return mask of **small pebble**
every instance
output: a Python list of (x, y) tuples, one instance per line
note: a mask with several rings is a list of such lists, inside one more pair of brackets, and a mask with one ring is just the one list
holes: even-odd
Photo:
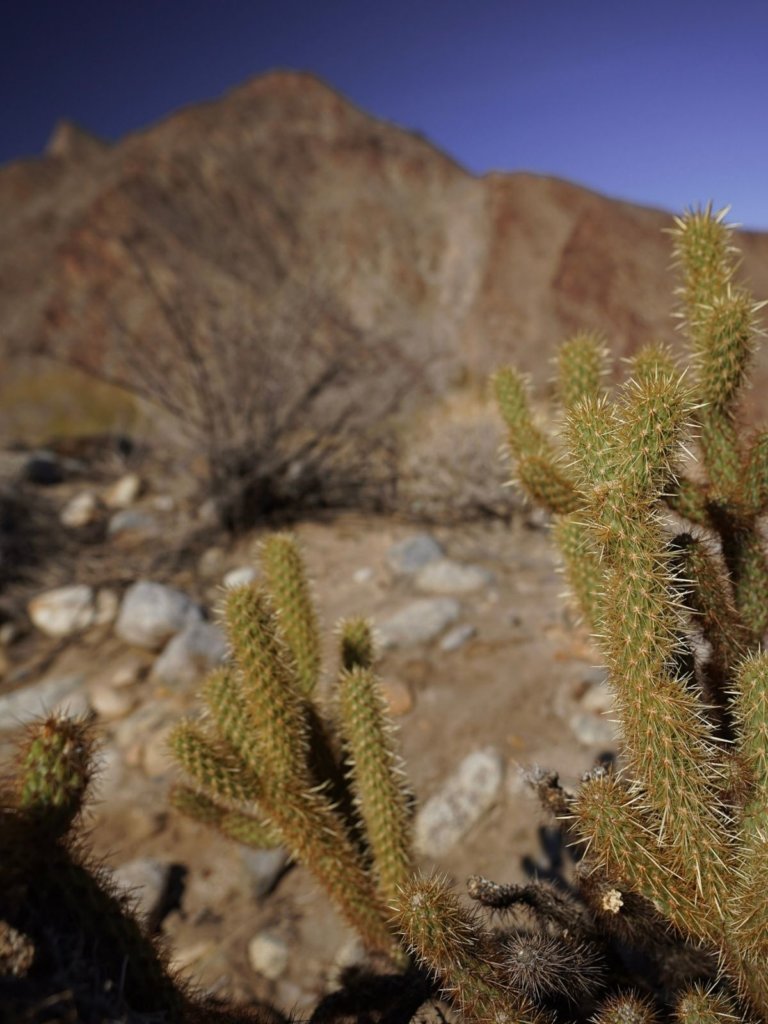
[(248, 956), (250, 964), (255, 971), (270, 980), (276, 980), (284, 974), (290, 962), (290, 950), (285, 941), (278, 936), (268, 932), (261, 932), (249, 941), (248, 948)]
[(440, 641), (440, 649), (445, 652), (452, 652), (457, 650), (463, 646), (471, 639), (475, 636), (477, 632), (476, 627), (470, 624), (463, 624), (455, 627), (448, 632)]

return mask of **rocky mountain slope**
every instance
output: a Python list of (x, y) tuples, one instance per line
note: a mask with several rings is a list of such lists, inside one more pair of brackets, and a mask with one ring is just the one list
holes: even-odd
[[(560, 180), (526, 174), (472, 176), (421, 137), (367, 115), (313, 76), (279, 71), (251, 81), (215, 102), (189, 107), (109, 148), (67, 124), (58, 126), (46, 156), (0, 167), (0, 320), (3, 349), (17, 354), (50, 349), (108, 375), (146, 382), (153, 370), (168, 374), (179, 358), (180, 335), (208, 347), (236, 337), (255, 365), (263, 357), (288, 391), (298, 363), (326, 359), (343, 338), (355, 355), (354, 374), (395, 395), (407, 379), (421, 396), (442, 394), (459, 382), (483, 379), (490, 369), (511, 357), (543, 381), (549, 376), (547, 361), (562, 336), (579, 327), (599, 328), (620, 355), (647, 338), (676, 338), (670, 314), (668, 215), (606, 198)], [(745, 254), (744, 269), (757, 296), (768, 295), (768, 235), (744, 233), (738, 240)], [(174, 397), (183, 407), (197, 398), (178, 383)], [(768, 358), (762, 357), (755, 383), (768, 383)], [(275, 350), (288, 347), (290, 359), (275, 364)]]

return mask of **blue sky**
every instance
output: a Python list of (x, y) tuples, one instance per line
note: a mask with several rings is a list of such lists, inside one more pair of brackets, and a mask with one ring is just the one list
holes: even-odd
[(421, 132), (473, 172), (524, 170), (560, 176), (611, 195), (672, 210), (712, 199), (717, 206), (732, 204), (731, 220), (768, 231), (768, 3), (713, 0), (606, 0), (237, 0), (6, 0), (0, 30), (0, 162), (40, 152), (58, 116), (67, 116), (110, 140), (149, 124), (183, 105), (214, 97), (252, 76), (277, 67), (313, 71), (369, 112)]

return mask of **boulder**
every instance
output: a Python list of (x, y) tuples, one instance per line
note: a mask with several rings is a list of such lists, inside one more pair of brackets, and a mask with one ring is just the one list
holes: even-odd
[(153, 650), (159, 649), (173, 636), (183, 630), (187, 625), (202, 619), (202, 614), (198, 606), (184, 593), (174, 588), (155, 582), (141, 580), (133, 584), (124, 595), (115, 627), (116, 635), (128, 644)]

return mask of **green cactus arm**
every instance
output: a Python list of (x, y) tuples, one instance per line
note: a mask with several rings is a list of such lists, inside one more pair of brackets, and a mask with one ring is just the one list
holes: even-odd
[(558, 457), (549, 439), (534, 423), (529, 404), (527, 386), (522, 376), (513, 368), (506, 368), (495, 373), (493, 384), (498, 406), (508, 429), (509, 448), (517, 464), (516, 472), (520, 485), (533, 500), (555, 513), (571, 512), (577, 507), (578, 501), (572, 481), (558, 464)]
[(373, 867), (383, 899), (392, 899), (413, 871), (412, 831), (403, 770), (395, 751), (392, 730), (376, 680), (370, 669), (354, 668), (350, 671), (341, 673), (338, 686), (340, 714), (353, 790), (373, 857)]
[(766, 549), (755, 523), (750, 523), (740, 532), (736, 526), (736, 544), (726, 554), (734, 582), (735, 601), (745, 627), (750, 631), (753, 643), (760, 643), (768, 628), (768, 563), (766, 559)]
[(608, 372), (608, 351), (602, 339), (593, 332), (582, 331), (577, 333), (560, 346), (557, 359), (558, 369), (558, 391), (562, 407), (566, 412), (572, 409), (584, 398), (599, 396), (603, 390), (603, 381)]
[(706, 940), (716, 943), (722, 938), (722, 918), (715, 908), (702, 901), (697, 892), (695, 883), (678, 875), (668, 861), (666, 848), (659, 843), (653, 820), (637, 806), (636, 796), (613, 775), (596, 773), (583, 784), (577, 796), (575, 809), (576, 825), (588, 847), (590, 862), (652, 903), (661, 914), (681, 932), (697, 941)]
[(509, 444), (514, 456), (518, 458), (535, 454), (552, 455), (552, 446), (545, 434), (535, 425), (530, 407), (528, 384), (522, 374), (512, 367), (507, 367), (498, 371), (492, 378), (492, 384), (499, 409), (509, 432)]
[(746, 775), (748, 796), (747, 818), (757, 814), (756, 827), (765, 830), (768, 826), (768, 653), (760, 651), (744, 658), (738, 666), (733, 693), (733, 712), (737, 728), (737, 753), (742, 772)]
[(711, 526), (710, 513), (706, 486), (682, 476), (678, 476), (670, 481), (665, 489), (663, 497), (669, 508), (690, 522), (697, 525), (707, 527)]
[(17, 759), (18, 769), (16, 779), (17, 796), (16, 805), (27, 821), (32, 822), (51, 840), (62, 837), (71, 829), (81, 812), (92, 774), (93, 747), (94, 743), (92, 731), (85, 722), (51, 714), (47, 719), (34, 722), (29, 728), (22, 748)]
[(750, 446), (746, 457), (741, 484), (741, 500), (750, 515), (757, 515), (763, 512), (768, 504), (768, 431), (762, 431), (755, 436)]
[(553, 514), (566, 514), (575, 510), (579, 503), (571, 482), (555, 463), (552, 457), (536, 453), (522, 456), (517, 461), (516, 468), (517, 482), (534, 503), (543, 507)]
[(680, 1024), (738, 1024), (747, 1024), (746, 1019), (737, 1013), (731, 1000), (723, 992), (709, 991), (700, 986), (696, 985), (685, 990), (678, 996), (674, 1012), (675, 1020)]
[(702, 671), (706, 698), (713, 707), (724, 712), (729, 703), (726, 689), (736, 666), (749, 650), (751, 637), (741, 620), (724, 567), (720, 563), (717, 552), (702, 538), (684, 536), (680, 553), (681, 574), (684, 580), (686, 602), (694, 613), (696, 624), (710, 644), (710, 652)]
[(268, 591), (275, 610), (281, 634), (293, 659), (299, 689), (306, 696), (310, 696), (316, 687), (319, 678), (321, 665), (321, 648), (318, 622), (304, 563), (295, 538), (286, 532), (270, 535), (261, 547), (261, 561)]
[(699, 414), (699, 443), (709, 482), (707, 490), (708, 501), (717, 506), (731, 507), (738, 505), (742, 488), (743, 460), (737, 427), (731, 415), (727, 412), (713, 408)]
[(429, 878), (414, 876), (397, 894), (394, 905), (400, 928), (407, 946), (425, 967), (435, 975), (444, 993), (451, 998), (468, 1021), (517, 1024), (545, 1024), (546, 1017), (527, 997), (513, 991), (498, 966), (492, 963), (485, 950), (485, 937), (472, 911), (462, 905), (446, 880), (437, 876)]
[(581, 513), (572, 513), (571, 515), (558, 517), (554, 525), (554, 539), (562, 557), (565, 575), (576, 604), (581, 614), (592, 629), (596, 629), (602, 619), (603, 609), (603, 573), (599, 551), (586, 524)]
[(354, 617), (340, 621), (338, 628), (340, 639), (340, 652), (341, 670), (350, 671), (355, 668), (369, 669), (373, 667), (375, 656), (375, 646), (371, 621), (361, 617)]
[(696, 369), (698, 398), (704, 405), (701, 414), (706, 417), (711, 410), (723, 413), (732, 413), (738, 396), (745, 382), (747, 371), (755, 349), (755, 340), (758, 329), (757, 316), (762, 304), (755, 303), (746, 291), (732, 287), (729, 283), (722, 292), (714, 294), (699, 304), (689, 325), (693, 346), (693, 358)]
[(324, 888), (343, 917), (358, 933), (369, 948), (398, 957), (395, 935), (389, 924), (391, 916), (386, 905), (377, 892), (371, 877), (331, 803), (323, 793), (318, 791), (287, 787), (271, 798), (264, 799), (260, 806), (270, 827), (276, 831), (295, 860), (306, 866)]
[(183, 785), (178, 785), (172, 789), (169, 800), (171, 806), (184, 815), (199, 823), (216, 829), (227, 837), (258, 849), (271, 849), (282, 845), (280, 838), (271, 827), (253, 816), (222, 806), (205, 794)]
[(692, 393), (682, 376), (660, 374), (656, 376), (630, 380), (622, 387), (618, 400), (618, 427), (614, 452), (616, 471), (629, 495), (663, 494), (679, 454), (680, 446), (691, 417)]
[(195, 781), (216, 798), (230, 802), (248, 804), (259, 798), (262, 793), (259, 781), (242, 763), (232, 750), (222, 743), (211, 739), (195, 722), (183, 721), (174, 728), (169, 738), (169, 747), (177, 762)]
[(670, 347), (662, 342), (655, 341), (643, 345), (629, 360), (629, 376), (636, 380), (651, 379), (661, 376), (672, 377), (677, 373), (677, 364), (673, 353)]
[(229, 590), (226, 601), (225, 616), (235, 659), (240, 670), (239, 682), (242, 699), (248, 707), (248, 727), (252, 729), (260, 761), (259, 776), (271, 786), (289, 785), (303, 772), (307, 762), (308, 742), (304, 702), (289, 668), (285, 650), (281, 644), (276, 621), (265, 593), (252, 585)]
[(713, 214), (711, 202), (702, 209), (689, 210), (681, 217), (675, 217), (675, 225), (669, 232), (673, 237), (674, 264), (681, 270), (683, 280), (677, 291), (683, 301), (684, 312), (693, 320), (700, 305), (723, 293), (732, 279), (736, 268), (736, 258), (737, 251), (732, 242), (732, 227), (724, 221), (728, 211), (727, 207)]

